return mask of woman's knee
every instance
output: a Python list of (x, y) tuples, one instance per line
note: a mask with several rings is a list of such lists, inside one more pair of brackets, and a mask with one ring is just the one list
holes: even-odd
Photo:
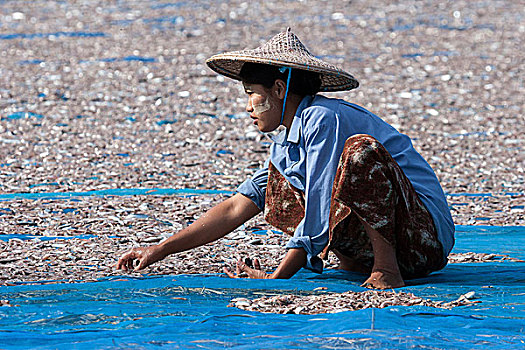
[(372, 163), (372, 160), (376, 161), (383, 157), (382, 156), (384, 148), (380, 142), (370, 135), (362, 134), (350, 136), (346, 141), (341, 158), (342, 162), (353, 167), (367, 166)]
[(380, 146), (381, 145), (379, 141), (372, 136), (367, 134), (357, 134), (350, 137), (346, 140), (344, 148), (346, 149), (349, 148), (353, 149), (366, 148), (376, 148)]

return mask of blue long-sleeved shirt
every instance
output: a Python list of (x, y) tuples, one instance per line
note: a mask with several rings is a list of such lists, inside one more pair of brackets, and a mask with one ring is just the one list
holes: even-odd
[(264, 210), (265, 194), (268, 178), (268, 160), (295, 187), (305, 193), (305, 215), (286, 247), (291, 248), (304, 248), (307, 253), (307, 268), (322, 273), (323, 263), (317, 256), (329, 242), (329, 216), (332, 187), (340, 157), (346, 140), (355, 134), (366, 134), (374, 137), (382, 144), (397, 162), (408, 178), (434, 220), (439, 240), (443, 246), (444, 259), (454, 246), (454, 226), (445, 196), (437, 178), (431, 167), (414, 148), (409, 137), (401, 133), (380, 118), (363, 108), (340, 99), (332, 99), (319, 95), (305, 97), (298, 107), (289, 130), (284, 130), (272, 139), (274, 141), (270, 148), (270, 155), (264, 167), (238, 187), (237, 191), (249, 198), (262, 210)]

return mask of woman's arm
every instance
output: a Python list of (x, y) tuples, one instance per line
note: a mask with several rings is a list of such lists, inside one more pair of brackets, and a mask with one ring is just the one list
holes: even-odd
[[(180, 231), (161, 243), (147, 247), (138, 248), (134, 248), (123, 255), (116, 264), (116, 268), (125, 270), (132, 269), (136, 271), (145, 268), (153, 263), (162, 259), (171, 254), (191, 249), (208, 243), (216, 240), (224, 236), (260, 212), (260, 209), (248, 198), (240, 194), (235, 195), (215, 206), (186, 228)], [(135, 260), (139, 260), (137, 266), (134, 265)]]
[(275, 279), (287, 279), (291, 277), (297, 273), (301, 268), (305, 266), (307, 257), (306, 251), (302, 248), (296, 248), (292, 249), (289, 249), (278, 267), (270, 276), (270, 278)]

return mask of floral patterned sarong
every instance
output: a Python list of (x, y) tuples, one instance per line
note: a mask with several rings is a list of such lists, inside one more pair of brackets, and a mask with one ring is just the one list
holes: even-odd
[[(418, 196), (409, 180), (395, 161), (381, 143), (369, 135), (354, 135), (347, 140), (342, 153), (333, 185), (329, 221), (329, 243), (321, 255), (325, 259), (329, 250), (336, 250), (367, 270), (372, 268), (374, 259), (371, 243), (359, 217), (380, 233), (383, 238), (395, 247), (400, 270), (404, 278), (413, 278), (425, 276), (431, 272), (441, 269), (446, 265), (441, 244), (437, 238), (436, 230), (431, 216)], [(289, 183), (270, 162), (268, 183), (266, 191), (265, 218), (269, 223), (291, 236), (304, 216), (304, 194)]]

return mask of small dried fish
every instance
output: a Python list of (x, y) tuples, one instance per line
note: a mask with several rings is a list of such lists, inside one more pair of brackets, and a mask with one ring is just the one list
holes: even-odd
[(440, 301), (434, 301), (418, 297), (411, 293), (386, 291), (377, 291), (333, 293), (304, 295), (293, 295), (289, 294), (274, 296), (264, 296), (256, 299), (238, 298), (232, 299), (228, 306), (250, 311), (256, 311), (264, 313), (277, 313), (284, 314), (288, 313), (301, 314), (309, 314), (334, 313), (359, 310), (369, 308), (383, 308), (391, 306), (412, 306), (416, 305), (449, 309), (458, 306), (469, 305), (481, 301), (470, 301), (474, 296), (472, 292), (464, 294), (454, 301), (445, 303)]
[(448, 257), (448, 263), (478, 263), (483, 262), (506, 261), (521, 262), (525, 262), (525, 261), (502, 254), (494, 254), (480, 253), (469, 252), (465, 253), (451, 253)]

